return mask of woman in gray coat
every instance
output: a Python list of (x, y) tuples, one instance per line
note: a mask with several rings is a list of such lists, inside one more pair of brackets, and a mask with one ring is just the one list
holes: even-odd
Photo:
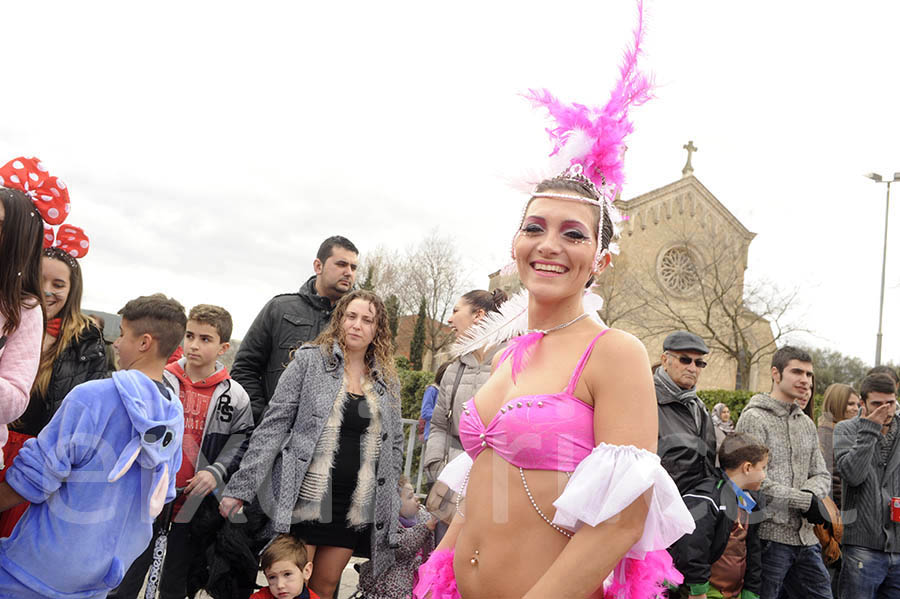
[(402, 462), (402, 433), (397, 376), (393, 366), (391, 338), (384, 304), (374, 293), (360, 290), (346, 294), (336, 305), (330, 324), (315, 341), (298, 349), (278, 383), (270, 405), (254, 433), (240, 467), (227, 485), (219, 510), (226, 518), (256, 496), (270, 519), (273, 533), (289, 532), (307, 542), (314, 565), (310, 587), (324, 599), (333, 598), (340, 575), (357, 546), (371, 551), (373, 571), (378, 575), (394, 563), (399, 505), (396, 488)]

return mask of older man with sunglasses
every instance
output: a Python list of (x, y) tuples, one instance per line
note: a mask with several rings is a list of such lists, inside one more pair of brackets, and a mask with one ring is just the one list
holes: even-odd
[(659, 423), (658, 455), (661, 459), (662, 465), (674, 480), (680, 492), (683, 493), (714, 472), (716, 448), (715, 431), (712, 420), (703, 403), (696, 394), (696, 386), (703, 368), (707, 365), (704, 358), (710, 351), (700, 337), (687, 331), (675, 331), (664, 340), (660, 366), (654, 372), (654, 382), (657, 396)]

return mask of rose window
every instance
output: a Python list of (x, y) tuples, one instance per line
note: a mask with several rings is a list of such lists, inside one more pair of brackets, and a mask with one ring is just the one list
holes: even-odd
[(677, 247), (668, 250), (662, 257), (659, 264), (659, 276), (668, 288), (676, 292), (685, 292), (694, 288), (699, 282), (699, 277), (695, 260), (690, 250), (684, 247)]

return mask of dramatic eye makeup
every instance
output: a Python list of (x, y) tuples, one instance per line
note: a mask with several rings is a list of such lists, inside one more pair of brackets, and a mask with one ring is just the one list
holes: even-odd
[(571, 241), (582, 242), (590, 239), (590, 234), (586, 226), (578, 220), (567, 220), (562, 223), (561, 227), (562, 235)]
[(585, 233), (577, 228), (564, 230), (563, 234), (565, 237), (573, 241), (582, 241), (590, 238)]
[[(561, 223), (559, 230), (561, 235), (569, 241), (583, 243), (590, 240), (590, 234), (586, 226), (578, 220), (566, 220)], [(544, 233), (548, 227), (545, 219), (538, 216), (530, 216), (525, 219), (521, 228), (521, 232), (527, 235), (532, 235)]]
[(544, 232), (546, 223), (543, 218), (533, 216), (529, 216), (524, 221), (520, 230), (526, 234), (538, 234)]

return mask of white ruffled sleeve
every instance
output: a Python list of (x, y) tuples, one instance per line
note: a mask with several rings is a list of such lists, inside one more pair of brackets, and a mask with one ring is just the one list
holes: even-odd
[(652, 496), (641, 539), (625, 555), (635, 559), (643, 559), (646, 553), (667, 548), (683, 535), (692, 532), (695, 527), (694, 520), (684, 503), (673, 480), (661, 466), (659, 457), (651, 452), (631, 446), (611, 445), (602, 442), (578, 466), (568, 482), (563, 493), (553, 504), (557, 511), (552, 523), (574, 531), (584, 524), (596, 526), (622, 511), (652, 487)]
[(474, 462), (465, 451), (447, 463), (438, 476), (437, 480), (446, 484), (454, 492), (465, 496), (465, 488), (467, 481), (468, 474)]

